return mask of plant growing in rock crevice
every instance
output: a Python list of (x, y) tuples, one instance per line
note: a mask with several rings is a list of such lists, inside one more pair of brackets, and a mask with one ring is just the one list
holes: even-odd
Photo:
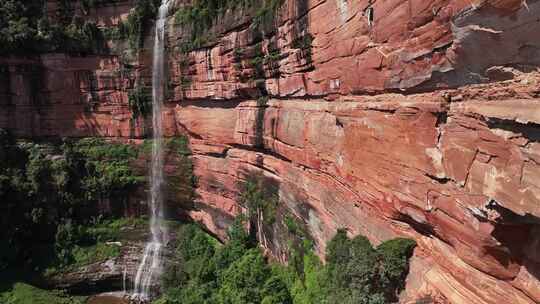
[(175, 190), (176, 194), (176, 199), (183, 208), (188, 210), (191, 209), (196, 196), (195, 189), (197, 183), (197, 179), (193, 171), (193, 163), (191, 157), (191, 150), (189, 146), (189, 142), (187, 136), (181, 136), (179, 137), (170, 138), (166, 140), (166, 145), (168, 152), (168, 158), (171, 163), (176, 164), (178, 169), (172, 176), (168, 176), (168, 180), (167, 182), (170, 188)]
[(264, 36), (268, 36), (275, 31), (276, 27), (276, 14), (279, 9), (284, 1), (282, 0), (268, 0), (264, 1), (263, 5), (257, 10), (253, 19), (251, 27), (259, 32)]
[(128, 40), (129, 48), (134, 51), (138, 51), (143, 45), (144, 39), (144, 35), (154, 19), (160, 5), (160, 0), (136, 0), (134, 6), (131, 10), (126, 20), (119, 22), (117, 26), (105, 30), (105, 36), (109, 39), (118, 41), (123, 40)]
[(268, 96), (262, 96), (257, 99), (257, 103), (255, 125), (255, 139), (254, 146), (258, 148), (264, 149), (264, 123), (265, 123), (264, 119), (267, 107), (268, 100), (269, 100)]
[(312, 50), (313, 36), (309, 33), (304, 33), (300, 36), (295, 38), (291, 43), (291, 48), (299, 50), (300, 56), (305, 60), (305, 64), (309, 66), (311, 66), (312, 62)]
[(143, 36), (151, 21), (153, 21), (157, 13), (160, 4), (160, 0), (137, 0), (134, 8), (133, 8), (128, 16), (125, 26), (127, 38), (131, 49), (138, 50), (142, 46), (143, 40)]
[(276, 212), (279, 203), (278, 190), (277, 184), (271, 179), (258, 174), (252, 174), (247, 177), (245, 183), (242, 185), (243, 189), (240, 199), (240, 203), (247, 209), (247, 216), (250, 221), (250, 231), (265, 247), (267, 244), (267, 239), (264, 230), (264, 226), (271, 226), (274, 222), (276, 218)]
[(233, 65), (234, 69), (238, 72), (241, 72), (243, 68), (242, 65), (242, 59), (244, 55), (245, 52), (243, 48), (239, 47), (235, 47), (233, 50), (233, 58), (234, 62)]
[(138, 86), (128, 94), (128, 104), (131, 111), (134, 119), (141, 117), (145, 117), (151, 112), (152, 108), (151, 104), (152, 98), (148, 89), (141, 86)]
[(253, 15), (252, 29), (260, 33), (269, 34), (275, 30), (276, 14), (284, 0), (248, 0), (242, 1), (228, 0), (224, 1), (202, 0), (196, 0), (190, 5), (184, 6), (177, 10), (175, 14), (175, 23), (182, 26), (190, 33), (188, 39), (181, 41), (181, 50), (185, 53), (198, 49), (212, 42), (216, 39), (215, 34), (211, 31), (214, 26), (217, 19), (229, 10), (240, 10), (249, 9), (254, 11)]

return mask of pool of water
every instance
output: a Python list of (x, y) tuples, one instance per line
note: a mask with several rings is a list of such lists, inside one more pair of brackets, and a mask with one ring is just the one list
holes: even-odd
[(114, 293), (106, 293), (93, 296), (90, 297), (86, 303), (87, 304), (129, 304), (129, 299), (125, 293), (121, 292), (115, 292), (117, 293), (112, 292)]

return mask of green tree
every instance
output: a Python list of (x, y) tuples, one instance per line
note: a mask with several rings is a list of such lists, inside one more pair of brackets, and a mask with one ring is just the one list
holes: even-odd
[(405, 286), (405, 281), (409, 268), (409, 260), (417, 243), (410, 239), (398, 238), (396, 239), (388, 240), (377, 247), (377, 250), (381, 263), (378, 270), (379, 276), (379, 282), (381, 291), (384, 292), (385, 298), (391, 301), (396, 301), (399, 293)]
[(292, 302), (291, 296), (287, 286), (279, 276), (272, 276), (265, 282), (262, 293), (264, 297), (260, 304), (291, 304)]
[[(140, 177), (134, 175), (129, 166), (129, 160), (137, 156), (128, 149), (116, 147), (121, 145), (113, 145), (100, 141), (88, 141), (76, 144), (66, 141), (61, 145), (51, 143), (37, 144), (26, 141), (18, 142), (4, 130), (0, 130), (0, 226), (2, 230), (0, 237), (0, 268), (25, 264), (34, 269), (37, 258), (57, 255), (61, 265), (70, 262), (69, 254), (74, 244), (93, 243), (97, 241), (78, 230), (81, 225), (90, 224), (90, 218), (98, 213), (97, 204), (98, 196), (89, 193), (95, 192), (108, 199), (114, 196), (123, 197), (141, 181)], [(36, 256), (36, 252), (48, 252)]]
[(360, 300), (373, 292), (376, 286), (377, 270), (373, 265), (377, 265), (377, 254), (368, 239), (362, 236), (356, 236), (350, 243), (350, 258), (346, 264), (335, 267), (338, 272), (333, 274), (335, 278), (339, 277), (340, 286), (351, 291), (350, 298), (352, 298), (352, 303)]
[(66, 223), (58, 225), (58, 227), (55, 238), (55, 248), (57, 256), (59, 260), (62, 265), (68, 265), (73, 261), (72, 250), (76, 242), (75, 229), (72, 224), (71, 221), (67, 221)]
[(232, 263), (230, 267), (222, 274), (220, 281), (220, 288), (218, 298), (218, 303), (225, 304), (237, 304), (260, 303), (263, 297), (263, 288), (269, 274), (269, 270), (259, 249), (249, 249), (240, 259)]

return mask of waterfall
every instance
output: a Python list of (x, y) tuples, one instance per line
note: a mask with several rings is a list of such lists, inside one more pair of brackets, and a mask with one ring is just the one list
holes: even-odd
[(153, 104), (152, 108), (153, 120), (153, 141), (152, 150), (149, 203), (150, 213), (150, 226), (151, 238), (145, 248), (142, 260), (138, 268), (135, 280), (133, 295), (134, 298), (144, 301), (149, 299), (150, 295), (150, 289), (155, 283), (162, 271), (162, 248), (167, 242), (167, 232), (163, 222), (163, 204), (164, 164), (161, 109), (163, 101), (164, 91), (164, 58), (165, 26), (168, 9), (168, 0), (162, 0), (158, 16), (155, 27), (155, 35), (153, 53), (152, 88), (152, 98)]
[(127, 268), (125, 264), (124, 266), (122, 282), (123, 289), (123, 293), (126, 294), (127, 290), (126, 286), (127, 274)]

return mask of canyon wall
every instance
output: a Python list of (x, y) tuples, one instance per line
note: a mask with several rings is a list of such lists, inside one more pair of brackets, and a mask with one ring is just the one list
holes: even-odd
[[(189, 39), (190, 29), (176, 22), (173, 14), (185, 4), (172, 0), (168, 36), (168, 101), (163, 114), (167, 136), (189, 135), (197, 187), (197, 200), (193, 208), (184, 208), (182, 213), (204, 223), (210, 231), (223, 238), (230, 222), (242, 209), (239, 203), (242, 182), (251, 174), (257, 173), (277, 183), (280, 203), (306, 225), (319, 253), (338, 228), (346, 228), (352, 235), (363, 234), (376, 243), (398, 236), (412, 237), (418, 242), (402, 303), (414, 303), (429, 296), (438, 303), (540, 303), (540, 40), (540, 0), (437, 1), (403, 0), (375, 1), (370, 10), (368, 1), (332, 0), (285, 0), (271, 27), (257, 27), (253, 21), (254, 9), (238, 9), (218, 18), (208, 33), (211, 38), (198, 50), (180, 51), (180, 45)], [(121, 44), (113, 44), (109, 54), (86, 56), (49, 54), (28, 58), (1, 58), (0, 125), (26, 137), (78, 137), (97, 136), (121, 139), (144, 138), (150, 127), (146, 118), (134, 119), (128, 104), (128, 93), (138, 82), (149, 84), (152, 29), (148, 30), (145, 47), (135, 55), (126, 56)], [(128, 13), (131, 1), (121, 1), (114, 5), (95, 8), (88, 16), (104, 16), (100, 26), (114, 25)], [(274, 256), (281, 257), (287, 245), (271, 239), (268, 248)]]

